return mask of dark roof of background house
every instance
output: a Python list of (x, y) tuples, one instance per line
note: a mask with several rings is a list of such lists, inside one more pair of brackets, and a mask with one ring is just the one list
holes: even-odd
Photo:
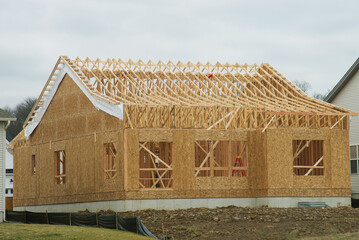
[(341, 79), (331, 91), (325, 98), (324, 101), (328, 102), (330, 103), (337, 95), (350, 80), (359, 69), (359, 57)]
[(6, 140), (9, 142), (11, 142), (14, 137), (10, 132), (11, 131), (6, 131)]
[(10, 120), (11, 121), (15, 121), (16, 119), (15, 117), (5, 111), (0, 108), (0, 121), (6, 121)]

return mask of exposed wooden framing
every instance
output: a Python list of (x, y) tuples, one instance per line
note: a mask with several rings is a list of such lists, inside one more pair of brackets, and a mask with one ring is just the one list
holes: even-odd
[(310, 140), (309, 140), (299, 149), (298, 149), (301, 145), (299, 144), (297, 150), (294, 155), (293, 158), (293, 160), (298, 157), (303, 150), (308, 147), (309, 147), (310, 142), (312, 141)]
[(235, 111), (235, 109), (233, 110), (227, 114), (227, 115), (220, 119), (218, 121), (208, 128), (208, 130), (212, 129), (214, 126), (223, 121), (229, 116), (233, 114)]
[[(136, 62), (111, 59), (104, 61), (100, 59), (92, 60), (88, 58), (72, 60), (65, 56), (61, 56), (40, 96), (40, 97), (28, 119), (26, 125), (36, 116), (37, 110), (46, 98), (46, 93), (51, 87), (56, 79), (56, 70), (60, 70), (62, 64), (68, 65), (73, 73), (80, 79), (87, 90), (96, 98), (115, 104), (124, 104), (124, 128), (187, 128), (210, 129), (236, 129), (249, 128), (265, 130), (268, 126), (279, 127), (319, 128), (324, 127), (346, 129), (348, 124), (344, 123), (345, 116), (357, 114), (348, 110), (310, 98), (267, 63), (261, 65), (208, 63), (174, 63), (170, 61), (166, 63), (160, 61), (156, 64), (152, 61), (145, 62), (141, 60)], [(334, 124), (332, 124), (332, 117), (338, 117)]]
[(126, 115), (127, 119), (127, 121), (129, 124), (131, 129), (133, 129), (133, 126), (130, 118), (128, 113), (128, 109), (125, 107), (124, 106), (124, 111)]
[(103, 152), (104, 170), (104, 179), (112, 179), (116, 177), (118, 171), (117, 171), (116, 152), (115, 148), (113, 143), (105, 143), (103, 147)]
[(266, 132), (265, 131), (269, 125), (270, 125), (275, 118), (276, 116), (276, 114), (274, 115), (273, 116), (267, 124), (262, 131), (262, 132)]
[(57, 78), (53, 78), (56, 71), (60, 70), (59, 65), (59, 64), (63, 63), (63, 61), (62, 57), (60, 57), (57, 62), (45, 85), (43, 89), (40, 94), (40, 97), (38, 98), (31, 111), (24, 122), (23, 128), (24, 127), (25, 127), (28, 122), (32, 121), (36, 114), (35, 111), (41, 106), (44, 101), (44, 95), (47, 94), (50, 89), (47, 87), (51, 86), (51, 83)]
[[(203, 159), (198, 167), (196, 165), (195, 170), (195, 174), (196, 178), (200, 173), (200, 172), (203, 171), (206, 173), (203, 175), (199, 175), (202, 176), (210, 176), (210, 164), (208, 160), (210, 159), (211, 153), (213, 151), (213, 147), (216, 147), (209, 141), (202, 141), (202, 144), (207, 145), (205, 146), (209, 149), (208, 150), (203, 147), (200, 142), (196, 141), (195, 140), (195, 145), (198, 146), (199, 146), (200, 150), (202, 150), (205, 155), (204, 159)], [(197, 160), (201, 160), (196, 156), (195, 157), (196, 163), (197, 165)], [(195, 154), (198, 155), (198, 153)], [(218, 145), (218, 140), (217, 143)]]
[(316, 169), (313, 175), (324, 175), (323, 152), (323, 140), (293, 140), (293, 167), (295, 175), (307, 176), (311, 173)]
[(31, 174), (32, 176), (36, 175), (36, 155), (32, 154), (34, 155), (31, 155), (31, 170), (32, 168)]
[(153, 157), (157, 160), (163, 164), (168, 168), (171, 168), (169, 165), (162, 160), (155, 154), (146, 147), (145, 146), (145, 145), (140, 143), (140, 151), (142, 148), (145, 149), (151, 156), (152, 157)]
[(55, 184), (65, 184), (66, 170), (66, 155), (64, 150), (60, 150), (62, 151), (55, 151), (54, 154), (54, 174)]
[(332, 130), (338, 123), (339, 125), (339, 122), (343, 120), (346, 116), (342, 116), (337, 122), (330, 127)]
[[(247, 144), (245, 141), (221, 141), (217, 140), (215, 141), (195, 141), (195, 177), (216, 177), (220, 176), (224, 177), (233, 176), (247, 176)], [(236, 159), (239, 155), (242, 159), (243, 166), (236, 165)], [(232, 171), (236, 171), (238, 170), (246, 174), (232, 174)], [(231, 146), (236, 143), (235, 147)]]
[(140, 160), (140, 169), (139, 167), (140, 175), (139, 184), (140, 188), (171, 188), (173, 179), (172, 172), (171, 148), (172, 144), (168, 143), (143, 142), (145, 143), (139, 143)]
[[(323, 156), (311, 167), (310, 168), (306, 174), (303, 176), (308, 176), (313, 170), (316, 166), (317, 167), (318, 164), (323, 160)], [(321, 168), (323, 168), (322, 166)]]

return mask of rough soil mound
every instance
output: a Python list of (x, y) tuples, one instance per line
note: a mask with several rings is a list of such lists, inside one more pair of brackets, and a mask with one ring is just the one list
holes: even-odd
[(331, 208), (270, 208), (266, 207), (256, 208), (243, 208), (231, 206), (230, 207), (211, 209), (201, 208), (193, 209), (168, 211), (164, 210), (148, 210), (120, 213), (121, 217), (140, 216), (145, 225), (151, 232), (157, 236), (162, 236), (162, 223), (168, 230), (168, 235), (175, 239), (293, 239), (308, 236), (320, 236), (339, 233), (359, 232), (359, 209), (347, 207)]

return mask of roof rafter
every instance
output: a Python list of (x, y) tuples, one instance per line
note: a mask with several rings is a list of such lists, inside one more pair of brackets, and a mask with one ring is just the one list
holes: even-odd
[[(229, 113), (244, 114), (235, 118), (232, 125), (237, 121), (253, 121), (254, 126), (263, 126), (272, 115), (278, 114), (277, 123), (282, 123), (286, 121), (288, 126), (296, 126), (295, 121), (303, 121), (296, 117), (284, 121), (282, 115), (294, 116), (299, 115), (305, 116), (309, 115), (328, 116), (328, 120), (322, 120), (318, 117), (319, 122), (329, 123), (332, 116), (338, 116), (357, 115), (357, 113), (311, 98), (304, 93), (269, 64), (265, 63), (259, 65), (219, 63), (185, 63), (178, 61), (177, 63), (160, 61), (156, 63), (152, 61), (145, 62), (141, 60), (135, 62), (130, 59), (127, 63), (121, 59), (108, 59), (104, 61), (98, 58), (94, 60), (77, 58), (73, 60), (65, 56), (61, 56), (55, 66), (24, 126), (29, 123), (36, 117), (37, 111), (46, 99), (47, 95), (56, 80), (57, 72), (65, 64), (80, 81), (88, 92), (97, 99), (116, 105), (123, 104), (127, 106), (124, 110), (131, 126), (136, 123), (147, 123), (151, 120), (157, 119), (154, 114), (159, 112), (168, 114), (160, 120), (163, 126), (167, 120), (167, 125), (178, 116), (185, 118), (193, 118), (196, 113), (203, 121), (207, 118), (208, 124), (214, 124)], [(219, 109), (220, 113), (213, 115), (214, 109)], [(193, 124), (200, 126), (202, 124), (192, 120)], [(228, 124), (223, 120), (216, 125)], [(188, 108), (194, 107), (193, 111)]]

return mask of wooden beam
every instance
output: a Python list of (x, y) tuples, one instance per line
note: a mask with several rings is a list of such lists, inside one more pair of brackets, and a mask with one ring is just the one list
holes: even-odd
[(310, 168), (304, 176), (308, 176), (313, 170), (316, 166), (317, 167), (318, 164), (323, 160), (323, 156)]

